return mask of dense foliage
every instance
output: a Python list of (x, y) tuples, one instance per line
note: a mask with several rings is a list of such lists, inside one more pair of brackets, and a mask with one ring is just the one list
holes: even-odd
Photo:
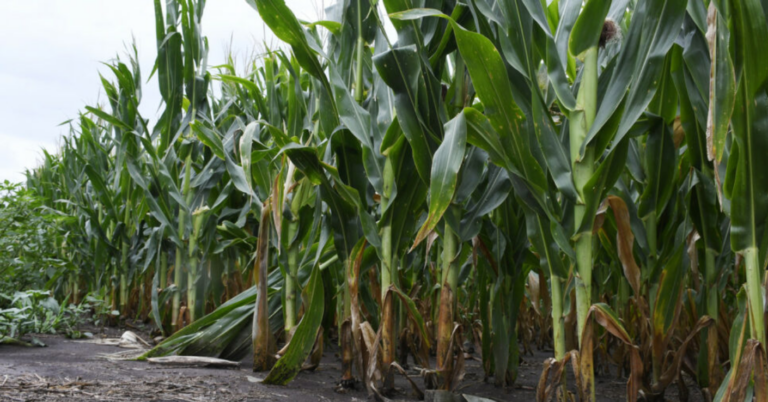
[[(8, 293), (18, 289), (43, 288), (48, 280), (60, 269), (67, 265), (60, 257), (56, 249), (59, 234), (57, 227), (62, 218), (53, 213), (42, 208), (42, 201), (32, 190), (24, 188), (21, 184), (6, 182), (0, 183), (0, 254), (0, 294)], [(4, 307), (7, 303), (0, 300), (0, 307)]]
[[(95, 306), (98, 317), (98, 308), (102, 301), (88, 297), (81, 305), (69, 304), (67, 298), (61, 305), (46, 291), (27, 290), (23, 292), (16, 292), (10, 296), (4, 294), (0, 294), (4, 304), (8, 304), (7, 308), (0, 309), (0, 343), (24, 345), (29, 347), (29, 344), (21, 339), (25, 334), (48, 334), (61, 333), (71, 338), (91, 337), (91, 333), (81, 331), (77, 329), (89, 316), (93, 312)], [(32, 343), (42, 346), (46, 346), (40, 341), (32, 337)]]
[[(71, 218), (61, 212), (46, 207), (42, 198), (37, 196), (35, 192), (21, 185), (6, 181), (0, 184), (0, 246), (0, 343), (26, 344), (19, 339), (28, 333), (62, 333), (75, 339), (85, 335), (75, 328), (91, 317), (98, 326), (104, 318), (113, 315), (104, 304), (104, 297), (97, 293), (84, 295), (76, 288), (59, 288), (72, 284), (59, 279), (71, 275), (77, 275), (78, 267), (69, 260), (73, 255), (66, 251), (69, 233), (64, 230)], [(52, 292), (60, 294), (59, 300), (51, 296)], [(34, 343), (42, 343), (33, 338)], [(47, 288), (51, 290), (34, 290)]]
[[(316, 366), (325, 342), (338, 341), (342, 349), (342, 386), (361, 379), (376, 398), (393, 392), (393, 375), (412, 356), (428, 387), (455, 390), (464, 376), (464, 339), (475, 343), (486, 374), (499, 387), (515, 382), (521, 349), (554, 347), (554, 358), (545, 362), (537, 399), (544, 400), (561, 393), (567, 367), (575, 369), (580, 400), (595, 400), (594, 376), (617, 364), (628, 377), (627, 400), (660, 398), (684, 370), (715, 400), (767, 398), (764, 305), (768, 171), (762, 163), (768, 149), (768, 59), (768, 27), (762, 2), (755, 0), (612, 0), (568, 1), (499, 0), (341, 1), (327, 8), (325, 21), (300, 22), (281, 0), (247, 0), (286, 47), (268, 50), (239, 76), (233, 63), (207, 66), (208, 43), (201, 32), (204, 0), (155, 0), (158, 57), (154, 66), (163, 100), (162, 115), (153, 123), (138, 114), (144, 80), (134, 56), (110, 63), (114, 79), (101, 78), (109, 104), (90, 107), (74, 121), (59, 153), (28, 173), (28, 185), (46, 209), (64, 217), (55, 257), (72, 265), (48, 281), (59, 297), (101, 292), (122, 316), (152, 319), (170, 337), (146, 356), (173, 353), (239, 358), (253, 350), (254, 370), (270, 370), (266, 383), (287, 384), (307, 361)], [(388, 18), (398, 35), (391, 38), (384, 27)], [(215, 80), (221, 85), (220, 96), (211, 91)]]

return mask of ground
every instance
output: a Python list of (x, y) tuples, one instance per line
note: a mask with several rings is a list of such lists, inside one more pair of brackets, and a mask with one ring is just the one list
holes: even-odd
[[(257, 382), (267, 373), (252, 373), (246, 358), (239, 369), (171, 368), (135, 361), (109, 361), (98, 355), (119, 352), (118, 347), (84, 343), (58, 336), (42, 335), (37, 337), (48, 345), (44, 348), (0, 345), (0, 401), (249, 401), (369, 401), (366, 389), (359, 383), (357, 389), (342, 394), (335, 391), (336, 385), (341, 376), (338, 349), (326, 349), (321, 365), (313, 372), (302, 372), (289, 386), (270, 386)], [(533, 356), (524, 356), (516, 385), (503, 390), (483, 381), (483, 373), (479, 360), (468, 360), (466, 376), (458, 392), (502, 401), (533, 401), (543, 361), (552, 354), (542, 350)], [(625, 400), (626, 380), (613, 377), (597, 377), (598, 402)], [(396, 383), (397, 392), (393, 400), (416, 400), (405, 378), (398, 377)], [(700, 391), (690, 385), (690, 401), (702, 400)], [(667, 393), (667, 400), (677, 400), (677, 385), (672, 385)], [(119, 336), (120, 332), (115, 329), (108, 329), (108, 336)], [(421, 379), (416, 378), (417, 384), (422, 385)]]

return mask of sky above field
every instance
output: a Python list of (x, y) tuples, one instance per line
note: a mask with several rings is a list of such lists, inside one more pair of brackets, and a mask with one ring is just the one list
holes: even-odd
[[(59, 124), (78, 115), (85, 106), (105, 102), (98, 73), (112, 80), (110, 70), (100, 63), (119, 55), (124, 59), (134, 37), (139, 51), (139, 59), (145, 84), (140, 112), (154, 123), (160, 100), (156, 77), (147, 82), (156, 54), (153, 1), (148, 0), (134, 1), (78, 0), (18, 0), (3, 2), (3, 10), (0, 14), (0, 180), (24, 181), (23, 171), (35, 167), (41, 159), (42, 149), (54, 152), (62, 134), (67, 134), (70, 128)], [(223, 64), (230, 49), (240, 63), (238, 67), (241, 75), (248, 55), (260, 53), (265, 42), (273, 48), (280, 44), (268, 30), (256, 11), (243, 0), (208, 0), (202, 22), (202, 31), (208, 37), (210, 48), (209, 65)], [(288, 5), (300, 19), (312, 21), (317, 20), (321, 10), (334, 0), (287, 0)]]

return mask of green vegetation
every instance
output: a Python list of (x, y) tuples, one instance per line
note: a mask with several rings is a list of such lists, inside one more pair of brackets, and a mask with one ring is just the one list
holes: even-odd
[[(281, 0), (247, 0), (285, 47), (268, 49), (238, 76), (233, 61), (215, 67), (207, 65), (208, 43), (200, 30), (205, 1), (154, 0), (158, 55), (154, 70), (164, 102), (157, 122), (139, 115), (143, 78), (134, 54), (108, 64), (114, 76), (101, 78), (108, 103), (90, 107), (74, 120), (60, 150), (28, 173), (26, 189), (4, 184), (0, 233), (0, 271), (12, 288), (46, 287), (59, 300), (80, 301), (87, 294), (103, 294), (106, 306), (124, 318), (151, 320), (169, 338), (143, 357), (182, 353), (240, 359), (252, 348), (255, 370), (270, 371), (265, 382), (286, 385), (305, 364), (316, 366), (328, 341), (340, 344), (344, 387), (360, 379), (373, 395), (390, 395), (397, 366), (411, 358), (424, 372), (424, 387), (455, 390), (463, 377), (465, 339), (477, 345), (485, 373), (499, 387), (516, 382), (521, 349), (553, 347), (555, 358), (545, 362), (537, 397), (545, 401), (564, 385), (577, 389), (581, 400), (595, 400), (595, 374), (617, 364), (628, 377), (627, 400), (662, 400), (665, 390), (686, 370), (715, 401), (768, 398), (764, 314), (768, 205), (768, 123), (768, 27), (763, 3), (753, 0), (605, 0), (540, 2), (528, 0), (425, 1), (418, 8), (398, 0), (337, 2), (326, 10), (327, 20), (308, 23), (297, 19)], [(576, 370), (576, 384), (565, 384), (564, 369)], [(397, 33), (396, 39), (384, 29), (388, 19)]]
[[(26, 345), (30, 345), (20, 339), (27, 334), (62, 333), (71, 338), (91, 337), (91, 333), (78, 331), (77, 326), (85, 322), (89, 315), (94, 312), (99, 316), (98, 308), (101, 304), (100, 300), (88, 296), (84, 302), (79, 305), (68, 304), (66, 299), (61, 306), (48, 292), (29, 290), (22, 292), (17, 292), (11, 296), (0, 294), (0, 299), (6, 308), (0, 309), (0, 343)], [(32, 338), (32, 343), (44, 346), (38, 339)]]
[[(42, 198), (36, 196), (35, 192), (20, 185), (6, 181), (0, 184), (0, 257), (0, 293), (10, 293), (19, 289), (41, 289), (60, 272), (76, 268), (73, 264), (69, 264), (66, 258), (66, 253), (58, 251), (66, 248), (67, 235), (60, 235), (56, 227), (67, 218), (44, 207)], [(0, 308), (6, 304), (0, 301)]]

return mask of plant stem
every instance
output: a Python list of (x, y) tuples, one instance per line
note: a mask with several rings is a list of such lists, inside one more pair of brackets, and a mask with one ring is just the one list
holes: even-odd
[(592, 266), (592, 237), (591, 233), (582, 233), (578, 239), (575, 248), (577, 259), (577, 271), (575, 287), (577, 303), (577, 327), (579, 343), (581, 342), (588, 312), (591, 305), (591, 288)]
[(127, 279), (129, 242), (128, 235), (128, 231), (130, 220), (130, 216), (131, 202), (128, 198), (125, 205), (124, 222), (125, 228), (124, 230), (121, 254), (120, 273), (120, 303), (119, 301), (121, 315), (125, 315), (128, 296)]
[[(283, 234), (284, 240), (289, 242), (286, 252), (287, 254), (288, 276), (285, 280), (285, 321), (284, 326), (285, 330), (286, 342), (290, 341), (293, 328), (297, 325), (297, 318), (298, 310), (296, 306), (298, 285), (297, 280), (299, 266), (299, 251), (300, 239), (294, 239), (299, 229), (298, 215), (301, 204), (303, 184), (299, 184), (293, 192), (293, 197), (290, 204), (291, 217), (286, 226)], [(286, 181), (284, 186), (283, 201), (288, 199), (290, 189), (294, 186), (294, 181), (295, 165), (289, 161), (288, 165)]]
[(655, 211), (648, 215), (645, 222), (646, 226), (646, 233), (649, 250), (650, 257), (651, 261), (651, 267), (655, 263), (657, 256), (657, 217)]
[(456, 291), (458, 281), (459, 269), (458, 262), (456, 256), (458, 249), (458, 237), (446, 222), (444, 232), (444, 245), (442, 258), (443, 266), (443, 275), (444, 283), (447, 283), (450, 287), (451, 291), (455, 293)]
[(717, 324), (719, 313), (718, 298), (717, 275), (715, 261), (715, 250), (709, 248), (705, 248), (705, 288), (707, 304), (707, 313), (714, 321), (714, 325), (710, 326), (707, 332), (707, 350), (708, 364), (707, 368), (708, 376), (708, 385), (711, 392), (716, 392), (720, 384), (718, 349), (718, 339)]
[(460, 113), (464, 107), (466, 94), (465, 93), (465, 65), (462, 57), (460, 53), (456, 51), (455, 56), (454, 88), (454, 100), (455, 114)]
[(757, 247), (750, 247), (743, 251), (744, 262), (746, 267), (746, 277), (750, 319), (751, 327), (751, 338), (758, 340), (761, 344), (765, 344), (764, 312), (762, 290), (763, 270), (759, 262), (759, 253)]
[(181, 301), (181, 293), (183, 277), (182, 267), (183, 259), (185, 252), (183, 244), (183, 240), (185, 235), (186, 225), (186, 212), (185, 208), (190, 204), (190, 193), (191, 161), (191, 151), (185, 161), (185, 173), (183, 181), (183, 186), (182, 193), (184, 197), (186, 205), (179, 207), (178, 222), (178, 234), (182, 242), (182, 246), (177, 246), (175, 258), (174, 277), (174, 283), (176, 286), (176, 291), (174, 294), (172, 304), (172, 331), (175, 332), (178, 330), (178, 318)]
[[(584, 196), (586, 191), (595, 192), (604, 190), (593, 188), (588, 189), (584, 188), (594, 173), (594, 147), (587, 147), (583, 158), (579, 159), (580, 151), (595, 117), (597, 98), (597, 62), (598, 50), (596, 45), (588, 49), (585, 53), (581, 82), (578, 93), (576, 109), (571, 113), (570, 132), (570, 148), (574, 183), (580, 198), (574, 208), (574, 214), (575, 224), (578, 230), (584, 218), (585, 211)], [(592, 261), (592, 232), (590, 227), (579, 233), (575, 242), (576, 266), (575, 284), (577, 308), (577, 327), (579, 343), (581, 343), (588, 313), (591, 305)], [(593, 380), (594, 371), (581, 374)], [(590, 400), (596, 400), (593, 393)]]
[(707, 287), (707, 313), (716, 323), (719, 315), (717, 285), (717, 273), (715, 263), (715, 251), (709, 248), (705, 248), (705, 279)]
[[(127, 287), (127, 281), (125, 273), (120, 273), (120, 304), (121, 316), (126, 311), (127, 297), (128, 292)], [(127, 252), (126, 250), (123, 254), (126, 256), (125, 262), (127, 262)], [(127, 248), (124, 244), (123, 249), (127, 250)], [(126, 263), (124, 266), (128, 265)]]
[[(396, 351), (396, 336), (393, 297), (386, 298), (386, 294), (392, 282), (394, 271), (393, 263), (394, 259), (392, 248), (392, 238), (391, 221), (385, 221), (381, 231), (382, 250), (381, 281), (381, 301), (387, 305), (382, 305), (382, 339), (383, 351), (382, 356), (384, 367), (390, 367), (391, 363), (395, 361)], [(387, 210), (394, 185), (394, 172), (390, 159), (387, 157), (383, 174), (383, 193), (381, 199), (381, 207), (382, 213)], [(387, 370), (388, 374), (385, 378), (384, 388), (388, 391), (394, 387), (394, 378), (390, 370)], [(391, 219), (391, 213), (388, 218)]]
[[(594, 151), (593, 147), (587, 147), (584, 157), (579, 161), (580, 150), (593, 121), (596, 112), (597, 82), (597, 46), (586, 51), (581, 82), (577, 99), (577, 110), (572, 113), (572, 119), (570, 127), (571, 155), (574, 183), (580, 198), (574, 209), (575, 224), (579, 226), (584, 218), (585, 211), (584, 196), (585, 191), (584, 187), (592, 176), (594, 171)], [(591, 304), (592, 249), (592, 237), (591, 228), (578, 234), (575, 246), (577, 258), (576, 292), (577, 298), (578, 335), (580, 343), (588, 311)], [(587, 191), (602, 191), (602, 189), (587, 189)]]
[(271, 334), (269, 326), (267, 272), (269, 257), (269, 242), (270, 230), (269, 217), (272, 204), (268, 202), (263, 209), (259, 227), (257, 248), (254, 260), (253, 278), (257, 290), (257, 294), (251, 334), (253, 353), (253, 372), (271, 370), (274, 354), (270, 347), (270, 340)]
[(73, 287), (73, 303), (77, 305), (79, 304), (79, 282), (77, 276), (77, 275), (74, 276)]
[(329, 266), (337, 262), (338, 262), (338, 255), (334, 254), (326, 261), (322, 263), (319, 264), (319, 269), (322, 271), (326, 269)]
[[(652, 211), (645, 219), (646, 233), (649, 250), (649, 266), (652, 268), (655, 264), (657, 257), (657, 219), (656, 212)], [(654, 384), (656, 384), (660, 381), (662, 368), (662, 362), (663, 356), (659, 354), (660, 350), (657, 348), (651, 348), (652, 370), (652, 379)], [(650, 287), (650, 282), (647, 287)]]
[(362, 18), (361, 1), (357, 0), (357, 24), (358, 34), (356, 46), (356, 70), (355, 93), (355, 99), (358, 103), (362, 103), (363, 99), (363, 62), (364, 40), (362, 34)]
[[(452, 364), (453, 352), (449, 350), (451, 334), (453, 327), (453, 308), (458, 278), (458, 264), (456, 256), (458, 245), (458, 238), (447, 223), (444, 224), (442, 259), (442, 278), (443, 278), (438, 317), (437, 356), (437, 366), (446, 369), (446, 373), (452, 372)], [(450, 386), (448, 378), (443, 378), (442, 385), (445, 390)], [(496, 375), (504, 375), (504, 373), (496, 373)]]
[(555, 353), (555, 359), (561, 361), (565, 356), (566, 351), (565, 342), (564, 320), (563, 313), (563, 300), (562, 279), (554, 275), (551, 275), (552, 310), (551, 312), (552, 318), (553, 337)]
[[(298, 247), (292, 244), (287, 251), (288, 276), (285, 283), (285, 304), (286, 302), (285, 328), (286, 342), (290, 341), (291, 336), (291, 332), (296, 325), (297, 313), (296, 303), (297, 291), (296, 280), (298, 272)], [(294, 222), (289, 223), (287, 232), (290, 236), (297, 231), (298, 224)]]
[[(354, 358), (354, 348), (353, 343), (354, 341), (351, 326), (351, 292), (348, 280), (343, 280), (342, 319), (339, 320), (340, 326), (340, 338), (342, 353), (341, 352), (342, 362), (342, 377), (341, 382), (343, 386), (350, 386), (354, 381), (352, 370)], [(352, 275), (351, 259), (347, 255), (343, 262), (345, 278)]]
[(187, 286), (187, 307), (190, 313), (190, 323), (195, 321), (199, 314), (197, 306), (197, 298), (198, 268), (199, 257), (198, 256), (197, 245), (200, 229), (205, 217), (205, 211), (193, 214), (193, 232), (189, 244), (189, 268)]
[[(562, 361), (565, 357), (566, 352), (565, 337), (565, 329), (563, 311), (563, 299), (562, 278), (551, 273), (550, 277), (551, 287), (551, 306), (552, 328), (555, 357), (556, 361)], [(563, 372), (561, 382), (563, 389), (567, 389), (566, 378), (565, 372)], [(543, 275), (540, 280), (544, 280)]]
[(162, 250), (160, 252), (161, 255), (160, 260), (160, 264), (159, 283), (160, 289), (165, 289), (167, 285), (167, 267), (168, 259), (166, 254), (165, 256)]

